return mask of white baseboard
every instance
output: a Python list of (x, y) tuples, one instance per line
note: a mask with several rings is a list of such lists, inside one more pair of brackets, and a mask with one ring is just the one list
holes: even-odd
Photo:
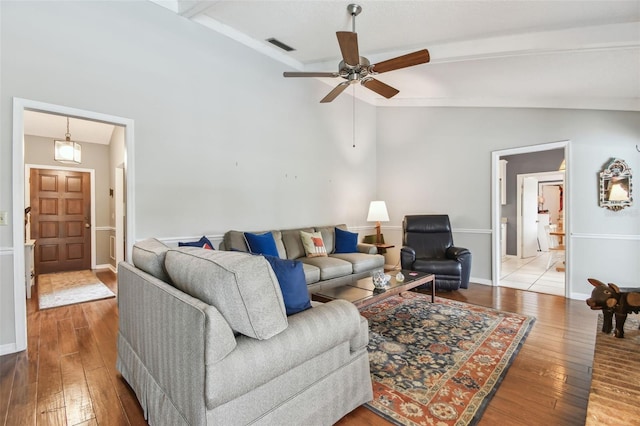
[(470, 283), (474, 283), (479, 284), (491, 286), (493, 285), (492, 280), (488, 279), (470, 277)]
[(9, 343), (11, 344), (0, 345), (0, 356), (8, 354), (15, 353), (16, 351), (16, 347), (15, 343)]
[(100, 264), (102, 265), (97, 265), (95, 266), (95, 270), (108, 269), (114, 272), (115, 273), (116, 271), (113, 265), (109, 264)]
[(569, 295), (570, 300), (571, 299), (578, 300), (585, 300), (592, 296), (590, 295), (592, 294), (584, 294), (571, 292)]

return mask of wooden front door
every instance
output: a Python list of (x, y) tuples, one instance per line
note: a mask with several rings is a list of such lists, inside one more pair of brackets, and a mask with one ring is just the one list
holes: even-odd
[(30, 180), (31, 202), (31, 238), (36, 239), (35, 256), (35, 274), (91, 269), (91, 223), (90, 173), (59, 170), (31, 169)]

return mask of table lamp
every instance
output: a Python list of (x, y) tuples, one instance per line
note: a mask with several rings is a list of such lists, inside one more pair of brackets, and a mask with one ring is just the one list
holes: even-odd
[(388, 222), (389, 218), (385, 202), (383, 201), (372, 201), (370, 204), (367, 220), (369, 222), (376, 221), (376, 243), (379, 244), (381, 243), (381, 235), (380, 222)]

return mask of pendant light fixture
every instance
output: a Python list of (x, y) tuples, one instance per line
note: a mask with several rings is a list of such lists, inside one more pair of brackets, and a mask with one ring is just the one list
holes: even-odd
[(71, 141), (71, 137), (69, 129), (69, 117), (67, 117), (67, 126), (65, 136), (65, 140), (54, 140), (54, 160), (59, 162), (71, 164), (81, 164), (81, 146), (77, 142)]

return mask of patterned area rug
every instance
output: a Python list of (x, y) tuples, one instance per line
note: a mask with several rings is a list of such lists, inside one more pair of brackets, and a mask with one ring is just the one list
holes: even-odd
[(366, 406), (394, 423), (402, 425), (465, 425), (477, 423), (522, 344), (534, 322), (535, 318), (439, 298), (432, 304), (429, 296), (418, 293), (406, 293), (402, 296), (395, 296), (367, 308), (360, 313), (369, 320), (370, 333), (369, 354), (375, 399)]
[(88, 270), (83, 271), (63, 272), (58, 273), (44, 274), (38, 276), (38, 287), (39, 309), (46, 309), (96, 300), (115, 297), (115, 294), (105, 285), (100, 281), (92, 271)]
[(586, 426), (623, 425), (640, 424), (640, 407), (638, 403), (640, 399), (640, 323), (639, 316), (634, 314), (628, 315), (624, 327), (624, 339), (616, 338), (611, 334), (602, 333), (603, 316), (600, 312), (597, 324), (591, 386), (587, 411)]

